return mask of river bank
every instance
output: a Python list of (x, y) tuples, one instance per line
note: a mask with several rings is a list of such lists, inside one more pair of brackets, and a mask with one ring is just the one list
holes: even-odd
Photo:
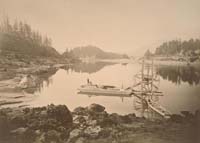
[(0, 109), (0, 142), (5, 143), (23, 143), (27, 142), (32, 143), (99, 143), (131, 143), (135, 142), (142, 143), (152, 142), (157, 143), (197, 143), (199, 138), (198, 137), (200, 124), (200, 114), (198, 110), (194, 115), (188, 112), (182, 112), (182, 115), (172, 115), (170, 119), (166, 120), (154, 120), (146, 119), (143, 117), (136, 117), (134, 113), (122, 116), (115, 113), (109, 114), (103, 106), (96, 104), (92, 104), (87, 107), (78, 107), (71, 112), (68, 109), (65, 105), (58, 105), (56, 106), (52, 104), (44, 107), (32, 108), (6, 108)]

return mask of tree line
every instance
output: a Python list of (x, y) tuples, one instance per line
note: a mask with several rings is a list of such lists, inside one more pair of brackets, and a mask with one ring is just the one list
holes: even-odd
[(127, 59), (129, 58), (128, 55), (124, 54), (120, 54), (111, 52), (107, 52), (103, 50), (96, 46), (91, 45), (87, 45), (87, 46), (76, 47), (69, 51), (70, 50), (65, 50), (67, 51), (63, 54), (70, 56), (68, 55), (74, 55), (75, 57), (82, 58), (93, 57), (99, 59), (123, 59), (121, 58)]
[(173, 55), (191, 56), (200, 56), (200, 39), (192, 39), (183, 41), (179, 40), (173, 40), (168, 42), (164, 42), (163, 44), (156, 48), (155, 55), (174, 56)]
[(17, 20), (15, 20), (12, 24), (10, 21), (8, 17), (6, 17), (1, 21), (0, 26), (0, 54), (3, 55), (7, 55), (12, 54), (36, 56), (47, 57), (59, 57), (60, 55), (52, 46), (52, 41), (49, 37), (45, 36), (43, 36), (37, 31), (32, 29), (30, 25), (24, 22)]

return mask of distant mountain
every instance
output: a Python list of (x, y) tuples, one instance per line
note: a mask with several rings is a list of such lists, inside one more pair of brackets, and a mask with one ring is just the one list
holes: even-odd
[(73, 49), (69, 52), (70, 51), (66, 51), (66, 52), (62, 54), (65, 55), (69, 55), (70, 52), (70, 55), (74, 55), (75, 57), (82, 58), (94, 57), (98, 59), (115, 59), (130, 58), (125, 54), (119, 54), (110, 52), (106, 52), (99, 48), (98, 47), (89, 45), (90, 46), (77, 47)]

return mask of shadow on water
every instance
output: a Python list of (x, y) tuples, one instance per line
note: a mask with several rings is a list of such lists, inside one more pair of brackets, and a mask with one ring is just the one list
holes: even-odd
[(178, 85), (182, 84), (184, 82), (188, 83), (190, 85), (196, 85), (200, 84), (200, 68), (192, 66), (184, 66), (170, 65), (172, 66), (167, 65), (163, 66), (159, 65), (160, 66), (156, 66), (156, 70), (157, 74), (161, 76), (164, 80), (167, 80)]

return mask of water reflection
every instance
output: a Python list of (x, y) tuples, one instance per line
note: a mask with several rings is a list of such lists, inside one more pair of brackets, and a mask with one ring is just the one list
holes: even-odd
[[(118, 87), (124, 86), (124, 88), (133, 85), (134, 81), (132, 77), (140, 71), (141, 65), (137, 63), (130, 63), (125, 66), (121, 64), (105, 63), (86, 63), (67, 67), (64, 69), (60, 69), (51, 73), (45, 74), (40, 76), (41, 82), (40, 92), (36, 93), (35, 100), (28, 103), (31, 106), (44, 106), (52, 103), (55, 104), (63, 104), (67, 105), (70, 110), (72, 110), (79, 106), (86, 107), (93, 103), (99, 104), (105, 106), (107, 112), (111, 113), (126, 114), (131, 113), (135, 113), (139, 116), (155, 116), (154, 113), (145, 108), (145, 105), (141, 104), (136, 97), (120, 97), (97, 95), (85, 95), (77, 94), (77, 88), (81, 85), (86, 83), (87, 78), (89, 78), (95, 83), (99, 84), (103, 84), (114, 85)], [(169, 66), (159, 66), (161, 67), (156, 67), (157, 73), (164, 78), (160, 78), (160, 89), (164, 94), (164, 96), (160, 97), (159, 102), (167, 109), (173, 113), (180, 113), (180, 111), (184, 110), (195, 111), (199, 106), (199, 98), (198, 94), (200, 89), (198, 85), (189, 86), (188, 84), (183, 84), (179, 86), (173, 84), (168, 80), (172, 78), (171, 75), (174, 69)], [(185, 69), (180, 69), (176, 74), (181, 78), (181, 82), (185, 82), (186, 80), (182, 81), (185, 78), (181, 77), (186, 74), (184, 73), (190, 73), (188, 76), (193, 73), (197, 74), (193, 68), (188, 71), (181, 71)], [(180, 76), (180, 72), (181, 72), (182, 76)]]
[(199, 67), (189, 66), (179, 66), (175, 65), (167, 66), (168, 65), (163, 66), (159, 65), (160, 66), (156, 66), (157, 75), (158, 73), (164, 80), (168, 80), (178, 85), (179, 85), (183, 82), (186, 82), (191, 85), (196, 85), (200, 84), (200, 69)]
[(80, 73), (89, 73), (89, 74), (98, 72), (100, 70), (106, 66), (113, 65), (116, 63), (108, 62), (97, 62), (95, 63), (82, 63), (76, 64), (70, 67), (64, 68), (67, 70), (71, 69), (72, 71)]
[(133, 96), (131, 95), (123, 95), (109, 94), (102, 94), (98, 93), (100, 94), (96, 93), (95, 94), (93, 93), (94, 94), (87, 93), (83, 92), (85, 93), (82, 92), (78, 92), (78, 94), (85, 95), (89, 97), (90, 98), (100, 96), (104, 97), (102, 96), (107, 97), (117, 97), (121, 98), (121, 102), (125, 101), (124, 100), (124, 98), (130, 97), (129, 98)]
[[(133, 95), (116, 95), (100, 94), (92, 94), (79, 92), (77, 93), (83, 96), (88, 96), (90, 98), (95, 98), (99, 96), (102, 97), (114, 97), (112, 98), (116, 97), (120, 99), (123, 104), (125, 100), (129, 100), (132, 101), (132, 105), (131, 106), (133, 107), (134, 111), (135, 114), (140, 117), (144, 117), (150, 119), (162, 119), (163, 117), (154, 111), (148, 108), (147, 102), (144, 100), (142, 100)], [(159, 102), (159, 97), (157, 96), (153, 96), (152, 99), (155, 102)]]
[(52, 84), (53, 84), (53, 81), (52, 76), (59, 70), (57, 69), (53, 69), (49, 70), (49, 71), (42, 74), (37, 75), (36, 84), (36, 88), (33, 89), (35, 93), (37, 90), (37, 92), (41, 92), (43, 88), (48, 87)]

